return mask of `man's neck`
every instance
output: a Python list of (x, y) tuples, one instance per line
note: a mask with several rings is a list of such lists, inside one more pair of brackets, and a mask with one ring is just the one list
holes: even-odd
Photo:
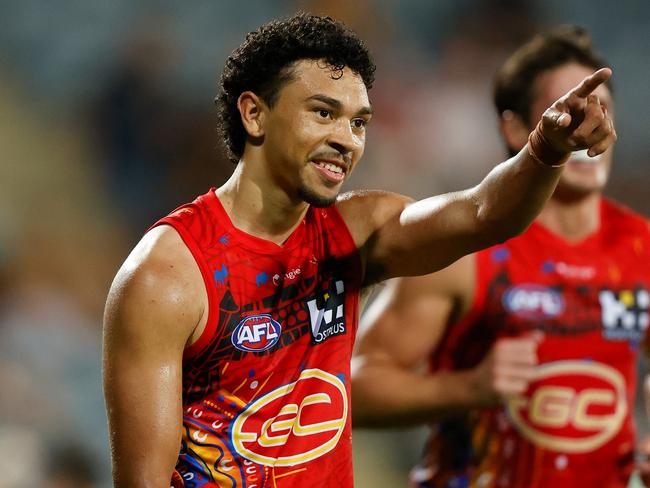
[(570, 242), (579, 242), (598, 230), (600, 226), (600, 205), (601, 195), (598, 193), (593, 193), (580, 199), (569, 201), (563, 200), (554, 196), (547, 203), (537, 219), (537, 221), (555, 234)]
[(308, 204), (300, 200), (292, 200), (287, 193), (277, 185), (271, 182), (270, 175), (260, 175), (250, 170), (245, 163), (241, 161), (228, 181), (215, 191), (235, 227), (247, 233), (282, 245), (299, 224), (309, 208)]

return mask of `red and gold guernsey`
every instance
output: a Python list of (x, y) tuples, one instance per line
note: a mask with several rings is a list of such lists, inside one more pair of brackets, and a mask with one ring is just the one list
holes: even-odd
[(354, 241), (336, 207), (309, 209), (303, 220), (282, 247), (234, 228), (213, 189), (192, 203), (181, 207), (157, 223), (171, 225), (178, 232), (198, 263), (208, 293), (209, 309), (205, 330), (199, 339), (185, 350), (183, 361), (183, 430), (179, 456), (172, 482), (173, 487), (270, 488), (303, 487), (353, 487), (352, 468), (350, 402), (350, 359), (357, 326), (361, 263)]
[(538, 349), (539, 362), (535, 378), (524, 395), (511, 398), (498, 408), (470, 412), (434, 425), (423, 465), (413, 472), (414, 485), (425, 487), (527, 488), (626, 487), (634, 462), (635, 432), (632, 414), (636, 381), (636, 358), (646, 334), (650, 301), (650, 234), (645, 220), (628, 210), (602, 199), (600, 230), (579, 243), (568, 243), (536, 222), (521, 236), (477, 254), (477, 289), (471, 310), (461, 322), (450, 326), (430, 362), (434, 371), (470, 368), (479, 363), (496, 339), (541, 330), (545, 335)]

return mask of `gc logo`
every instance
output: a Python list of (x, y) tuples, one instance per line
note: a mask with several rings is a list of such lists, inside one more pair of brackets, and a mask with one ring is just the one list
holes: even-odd
[(272, 466), (291, 466), (311, 461), (332, 450), (337, 444), (345, 428), (348, 414), (348, 400), (344, 384), (339, 378), (319, 369), (308, 369), (301, 372), (297, 381), (282, 386), (264, 395), (246, 407), (233, 421), (231, 438), (234, 448), (241, 456), (260, 464)]
[(627, 413), (625, 381), (620, 372), (602, 363), (577, 361), (559, 361), (539, 366), (535, 381), (532, 386), (528, 397), (516, 397), (508, 401), (507, 408), (515, 425), (522, 435), (541, 447), (569, 453), (583, 453), (599, 448), (618, 433)]

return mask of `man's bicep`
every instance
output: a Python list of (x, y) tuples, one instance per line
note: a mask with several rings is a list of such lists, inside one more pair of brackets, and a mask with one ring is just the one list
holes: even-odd
[(377, 228), (373, 239), (369, 240), (367, 282), (375, 281), (396, 276), (415, 276), (430, 273), (444, 268), (463, 256), (475, 251), (489, 244), (488, 240), (483, 239), (477, 205), (473, 198), (473, 189), (460, 192), (442, 195), (407, 204), (399, 211), (390, 216)]

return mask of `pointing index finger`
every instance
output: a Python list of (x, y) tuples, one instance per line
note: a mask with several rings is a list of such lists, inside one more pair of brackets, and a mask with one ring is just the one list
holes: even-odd
[(602, 68), (600, 69), (584, 79), (581, 83), (572, 90), (572, 93), (582, 98), (586, 98), (590, 94), (600, 85), (609, 79), (612, 75), (612, 70), (609, 68)]

